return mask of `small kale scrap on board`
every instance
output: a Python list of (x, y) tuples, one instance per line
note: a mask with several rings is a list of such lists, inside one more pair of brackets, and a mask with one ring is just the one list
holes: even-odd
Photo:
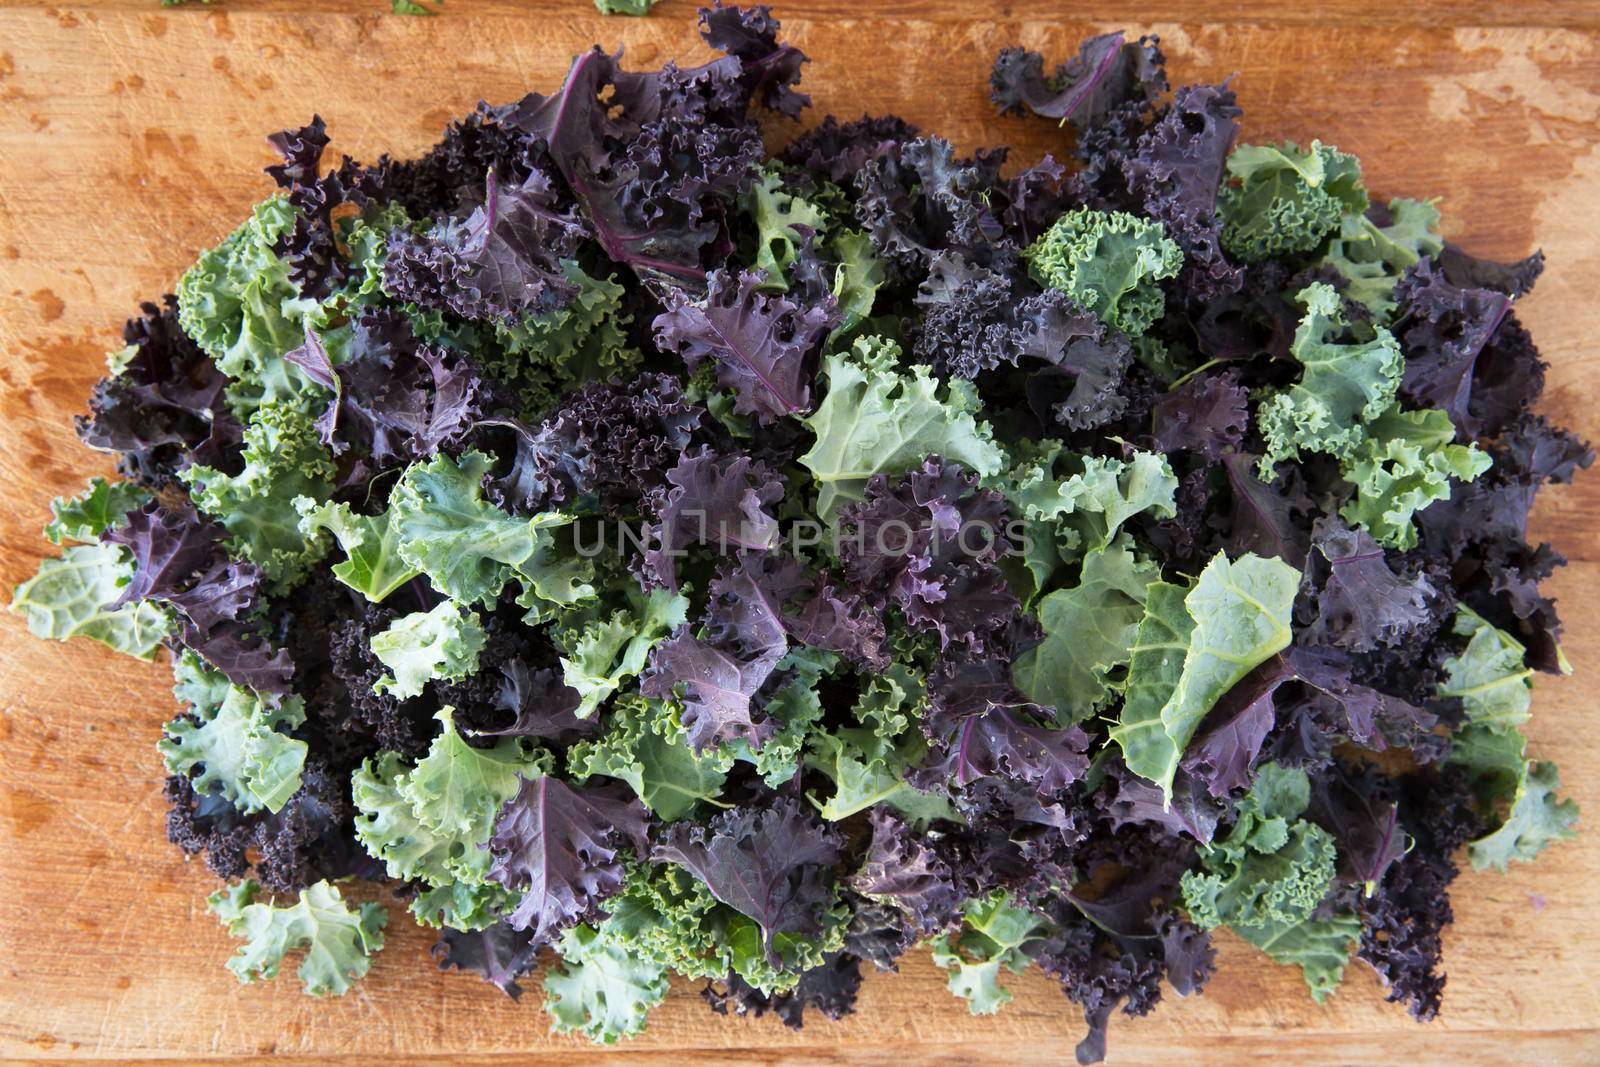
[(775, 1012), (787, 1025), (851, 1012), (864, 973), (925, 947), (974, 1014), (1000, 1010), (1014, 975), (1036, 964), (1083, 1010), (1082, 1062), (1103, 1058), (1109, 1017), (1201, 991), (1215, 968), (1210, 932), (1225, 926), (1328, 997), (1358, 958), (1422, 1021), (1441, 1010), (1441, 936), (1459, 863), (1502, 870), (1573, 834), (1578, 811), (1524, 736), (1536, 672), (1566, 672), (1555, 605), (1538, 587), (1562, 558), (1524, 536), (1535, 493), (1591, 464), (1588, 446), (1535, 413), (1545, 368), (1515, 309), (1543, 264), (1481, 261), (1442, 239), (1433, 202), (1373, 197), (1356, 158), (1327, 144), (1244, 144), (1228, 85), (1171, 86), (1155, 39), (1100, 35), (1051, 72), (1039, 54), (1007, 48), (991, 73), (995, 105), (1061, 125), (1062, 156), (1008, 172), (1003, 148), (970, 156), (890, 115), (820, 123), (769, 157), (761, 123), (800, 117), (802, 64), (764, 7), (700, 12), (712, 63), (639, 73), (598, 48), (577, 58), (560, 88), (464, 116), (420, 159), (328, 163), (323, 122), (273, 135), (275, 192), (128, 326), (78, 428), (125, 476), (55, 503), (47, 537), (61, 547), (11, 604), (41, 638), (88, 637), (142, 659), (169, 654), (181, 710), (163, 729), (169, 839), (227, 881), (210, 906), (242, 944), (228, 968), (252, 982), (295, 962), (307, 993), (339, 995), (370, 970), (390, 918), (383, 904), (348, 902), (336, 884), (365, 879), (439, 935), (435, 956), (516, 996), (542, 953), (552, 1025), (608, 1043), (639, 1032), (674, 974), (700, 980), (715, 1012)]

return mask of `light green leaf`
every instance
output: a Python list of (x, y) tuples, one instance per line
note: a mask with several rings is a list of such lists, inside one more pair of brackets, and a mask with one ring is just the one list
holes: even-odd
[(1314, 140), (1308, 150), (1288, 141), (1280, 145), (1241, 145), (1232, 152), (1226, 166), (1232, 182), (1223, 185), (1216, 208), (1223, 223), (1222, 242), (1229, 253), (1247, 262), (1315, 250), (1344, 217), (1361, 217), (1369, 205), (1357, 158)]
[(1143, 334), (1164, 312), (1164, 295), (1158, 282), (1178, 276), (1184, 257), (1178, 245), (1168, 238), (1159, 222), (1120, 212), (1106, 212), (1083, 208), (1061, 215), (1047, 232), (1023, 252), (1040, 284), (1064, 291), (1106, 323), (1132, 337)]
[[(466, 604), (492, 603), (515, 574), (533, 589), (551, 561), (543, 551), (552, 544), (552, 529), (570, 523), (572, 517), (548, 511), (528, 518), (516, 518), (482, 500), (482, 481), (491, 461), (481, 452), (469, 449), (457, 459), (441, 454), (427, 463), (409, 466), (392, 492), (390, 507), (399, 529), (399, 555), (406, 564), (422, 572), (443, 593)], [(562, 585), (559, 581), (548, 591), (555, 592)]]
[(215, 248), (203, 253), (180, 281), (177, 290), (180, 326), (233, 382), (226, 391), (227, 405), (243, 420), (264, 402), (275, 401), (309, 412), (315, 398), (326, 398), (326, 392), (282, 356), (303, 343), (307, 327), (325, 325), (325, 314), (318, 302), (303, 298), (273, 247), (294, 228), (297, 212), (281, 194), (256, 204), (249, 219)]
[(43, 559), (38, 575), (17, 586), (9, 609), (24, 615), (31, 633), (40, 638), (64, 641), (75, 636), (98, 641), (119, 652), (147, 660), (152, 658), (171, 628), (169, 612), (145, 600), (113, 608), (133, 574), (134, 566), (124, 547), (112, 544), (83, 544), (66, 547), (60, 557)]
[(836, 300), (840, 320), (830, 336), (835, 338), (845, 336), (871, 315), (877, 290), (888, 281), (882, 261), (876, 256), (870, 237), (864, 230), (841, 230), (832, 237), (830, 246), (838, 260), (832, 292)]
[(1044, 641), (1017, 658), (1013, 673), (1018, 686), (1030, 701), (1057, 710), (1057, 722), (1063, 725), (1082, 721), (1107, 702), (1117, 681), (1113, 673), (1128, 663), (1138, 626), (1145, 613), (1145, 589), (1159, 578), (1159, 566), (1136, 559), (1130, 539), (1124, 538), (1104, 550), (1091, 551), (1085, 559), (1077, 586), (1047, 594), (1038, 604), (1037, 615), (1044, 632)]
[(372, 637), (370, 644), (372, 654), (392, 672), (380, 678), (373, 687), (376, 693), (391, 692), (396, 698), (407, 699), (420, 695), (426, 683), (433, 680), (462, 680), (477, 671), (480, 652), (486, 641), (486, 634), (475, 613), (448, 598), (429, 611), (413, 613), (395, 620), (388, 628)]
[[(1183, 601), (1192, 628), (1177, 618), (1165, 583), (1152, 584), (1130, 664), (1129, 689), (1120, 722), (1109, 733), (1122, 749), (1128, 769), (1160, 785), (1170, 801), (1171, 783), (1181, 756), (1204, 716), (1227, 691), (1258, 665), (1287, 646), (1291, 638), (1290, 613), (1300, 580), (1300, 572), (1279, 560), (1247, 555), (1232, 563), (1221, 552), (1209, 563)], [(1171, 675), (1175, 640), (1185, 640), (1181, 673), (1159, 709), (1150, 700), (1161, 693)], [(1150, 648), (1145, 648), (1145, 623), (1150, 623)], [(1141, 668), (1152, 671), (1149, 681), (1139, 677)]]
[(1468, 855), (1476, 871), (1492, 867), (1504, 873), (1512, 860), (1532, 861), (1551, 843), (1576, 837), (1575, 825), (1580, 811), (1572, 799), (1558, 800), (1554, 793), (1561, 786), (1558, 768), (1551, 762), (1525, 762), (1508, 814), (1499, 827), (1487, 835), (1468, 843)]
[(1468, 855), (1477, 871), (1492, 867), (1504, 873), (1512, 860), (1532, 861), (1549, 843), (1575, 837), (1574, 826), (1580, 812), (1574, 800), (1557, 800), (1554, 794), (1560, 783), (1559, 772), (1553, 763), (1529, 761), (1526, 757), (1526, 737), (1516, 728), (1497, 729), (1490, 723), (1470, 723), (1453, 735), (1450, 762), (1470, 769), (1482, 807), (1493, 816), (1505, 809), (1506, 814), (1493, 831), (1468, 844)]
[(1306, 307), (1291, 344), (1291, 354), (1304, 367), (1300, 382), (1267, 396), (1258, 409), (1258, 420), (1267, 446), (1260, 468), (1263, 480), (1271, 480), (1275, 464), (1284, 459), (1298, 459), (1303, 452), (1324, 452), (1346, 461), (1352, 459), (1366, 434), (1364, 426), (1392, 407), (1402, 374), (1403, 359), (1397, 342), (1388, 331), (1379, 327), (1373, 340), (1362, 343), (1338, 341), (1344, 325), (1339, 294), (1329, 285), (1315, 283), (1300, 291), (1296, 299)]
[(1464, 652), (1444, 661), (1445, 682), (1438, 687), (1439, 697), (1459, 697), (1469, 720), (1500, 732), (1514, 729), (1529, 720), (1532, 696), (1532, 669), (1525, 666), (1525, 647), (1508, 634), (1494, 627), (1470, 608), (1461, 606), (1455, 619), (1454, 633), (1470, 638)]
[(342, 995), (370, 969), (372, 954), (384, 947), (383, 929), (387, 921), (386, 909), (375, 903), (362, 903), (354, 912), (344, 903), (338, 890), (325, 880), (303, 889), (295, 905), (279, 906), (253, 901), (259, 886), (248, 880), (213, 894), (207, 899), (211, 910), (221, 918), (230, 933), (246, 942), (226, 965), (244, 983), (276, 977), (286, 954), (303, 948), (305, 955), (297, 972), (307, 993), (314, 996)]
[(281, 590), (292, 584), (322, 556), (323, 545), (302, 533), (295, 501), (301, 497), (321, 499), (331, 493), (335, 469), (332, 458), (322, 444), (311, 415), (279, 401), (268, 401), (255, 410), (244, 432), (243, 469), (236, 476), (199, 464), (179, 472), (196, 506), (228, 529), (232, 553), (258, 564), (267, 581)]
[(329, 502), (319, 505), (309, 497), (297, 497), (293, 503), (300, 516), (299, 528), (303, 536), (309, 539), (324, 530), (333, 534), (346, 554), (346, 560), (332, 565), (332, 572), (340, 581), (361, 593), (371, 602), (380, 602), (396, 589), (421, 573), (399, 557), (399, 528), (392, 508), (377, 517), (355, 514), (347, 503)]
[(805, 227), (819, 236), (828, 230), (828, 216), (821, 207), (785, 189), (782, 172), (776, 164), (768, 163), (743, 199), (743, 207), (750, 213), (756, 226), (755, 267), (767, 274), (763, 288), (785, 291), (789, 288), (786, 275), (803, 243), (802, 233), (794, 227)]
[(643, 598), (630, 590), (631, 609), (618, 609), (607, 619), (593, 619), (576, 632), (561, 637), (564, 683), (578, 692), (582, 699), (574, 714), (580, 718), (587, 718), (628, 680), (638, 675), (643, 669), (650, 651), (661, 641), (686, 622), (689, 603), (686, 597), (658, 587)]
[(169, 773), (189, 777), (196, 794), (218, 793), (243, 812), (279, 811), (300, 786), (301, 774), (308, 749), (307, 743), (279, 731), (278, 727), (296, 727), (306, 719), (302, 698), (288, 695), (275, 705), (249, 690), (226, 682), (225, 678), (203, 664), (188, 651), (173, 663), (178, 683), (174, 691), (179, 697), (196, 696), (202, 699), (164, 727), (164, 738), (157, 743)]
[(495, 812), (516, 794), (521, 777), (533, 778), (545, 772), (548, 766), (536, 752), (532, 754), (515, 738), (506, 738), (488, 749), (469, 746), (453, 725), (453, 709), (447, 706), (436, 715), (443, 727), (425, 756), (411, 769), (403, 793), (410, 802), (414, 817), (436, 833), (486, 842)]
[(993, 1014), (1013, 996), (999, 984), (1002, 967), (1020, 975), (1031, 959), (1022, 951), (1025, 944), (1043, 935), (1049, 927), (1039, 916), (1013, 904), (1009, 895), (1001, 890), (987, 897), (970, 899), (965, 905), (963, 928), (957, 935), (940, 935), (929, 942), (934, 964), (953, 972), (947, 984), (951, 992), (967, 1000), (973, 1015)]
[(575, 743), (568, 751), (568, 771), (579, 782), (593, 775), (608, 775), (627, 782), (650, 811), (668, 823), (689, 814), (699, 802), (718, 803), (717, 797), (733, 759), (731, 754), (711, 750), (697, 755), (688, 744), (681, 726), (667, 705), (629, 692), (618, 697), (607, 715), (607, 731), (596, 741)]
[(1387, 325), (1396, 310), (1393, 293), (1396, 284), (1407, 270), (1425, 256), (1437, 255), (1445, 243), (1436, 231), (1440, 216), (1434, 204), (1406, 199), (1390, 200), (1391, 223), (1380, 228), (1364, 214), (1349, 214), (1342, 219), (1338, 233), (1331, 242), (1321, 264), (1338, 272), (1345, 279), (1344, 296), (1366, 306), (1375, 325)]
[(1491, 457), (1474, 445), (1451, 444), (1456, 433), (1447, 413), (1441, 410), (1403, 411), (1391, 409), (1371, 424), (1369, 434), (1342, 470), (1342, 475), (1356, 486), (1356, 495), (1340, 511), (1346, 520), (1367, 530), (1381, 545), (1408, 550), (1418, 543), (1413, 515), (1434, 502), (1451, 498), (1451, 480), (1472, 481), (1491, 466)]
[(993, 442), (988, 424), (973, 418), (980, 406), (973, 384), (957, 378), (942, 386), (924, 366), (911, 367), (909, 375), (897, 369), (901, 351), (895, 342), (879, 337), (857, 338), (849, 352), (829, 354), (823, 367), (829, 390), (815, 413), (803, 421), (818, 438), (812, 448), (799, 460), (819, 482), (818, 513), (824, 522), (833, 522), (844, 505), (861, 499), (867, 480), (876, 473), (902, 473), (932, 454), (939, 454), (987, 477), (999, 473), (1004, 454)]
[(1310, 780), (1305, 770), (1267, 762), (1260, 767), (1250, 792), (1239, 802), (1236, 822), (1226, 838), (1200, 848), (1201, 867), (1184, 873), (1181, 880), (1183, 903), (1194, 923), (1208, 930), (1225, 924), (1279, 962), (1298, 964), (1319, 1003), (1339, 984), (1354, 941), (1360, 934), (1360, 921), (1344, 913), (1325, 919), (1312, 918), (1331, 887), (1337, 868), (1337, 851), (1331, 833), (1301, 817), (1310, 803)]
[(554, 1032), (579, 1032), (600, 1043), (610, 1044), (643, 1031), (649, 1010), (665, 998), (669, 984), (663, 967), (633, 953), (587, 925), (580, 924), (565, 931), (557, 950), (563, 962), (545, 974), (546, 1010), (552, 1017)]
[(1320, 1004), (1341, 984), (1345, 967), (1361, 934), (1361, 922), (1355, 915), (1339, 914), (1327, 919), (1303, 919), (1294, 923), (1269, 923), (1237, 930), (1241, 936), (1277, 962), (1299, 966), (1315, 1001)]

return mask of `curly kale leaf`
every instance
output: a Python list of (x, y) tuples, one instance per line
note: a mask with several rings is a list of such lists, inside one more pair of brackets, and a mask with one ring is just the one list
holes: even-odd
[(196, 506), (228, 531), (232, 552), (256, 565), (269, 585), (282, 590), (295, 583), (320, 558), (322, 545), (302, 534), (295, 502), (300, 497), (322, 500), (332, 492), (335, 468), (309, 415), (295, 406), (268, 400), (255, 409), (244, 432), (243, 468), (237, 475), (197, 464), (180, 473)]
[(1176, 277), (1183, 265), (1183, 252), (1165, 233), (1160, 223), (1120, 212), (1106, 212), (1085, 208), (1061, 216), (1049, 230), (1023, 253), (1040, 283), (1065, 292), (1108, 325), (1133, 338), (1141, 335), (1163, 315), (1165, 300), (1158, 282)]
[(9, 609), (25, 616), (30, 632), (44, 639), (63, 640), (79, 636), (91, 638), (115, 650), (144, 659), (152, 659), (173, 625), (169, 614), (156, 603), (143, 599), (129, 601), (126, 595), (136, 571), (127, 551), (118, 544), (80, 544), (67, 547), (59, 557), (44, 559), (38, 574), (17, 586)]
[(1201, 848), (1201, 867), (1182, 876), (1183, 903), (1196, 923), (1206, 930), (1226, 924), (1279, 962), (1299, 964), (1314, 997), (1320, 1002), (1338, 986), (1360, 927), (1359, 919), (1343, 913), (1320, 919), (1315, 914), (1334, 880), (1337, 853), (1330, 833), (1301, 817), (1310, 803), (1310, 783), (1305, 771), (1267, 763), (1258, 770), (1255, 784), (1239, 805), (1238, 819), (1227, 838)]
[(788, 647), (779, 609), (752, 571), (748, 558), (737, 570), (727, 569), (710, 585), (711, 603), (698, 635), (685, 625), (650, 652), (650, 666), (639, 687), (644, 696), (682, 701), (681, 721), (690, 745), (698, 754), (727, 742), (743, 741), (756, 751), (778, 731), (780, 724), (753, 702), (757, 694), (777, 670)]
[(811, 411), (811, 385), (822, 344), (838, 318), (829, 302), (817, 307), (803, 306), (786, 297), (760, 291), (768, 275), (761, 272), (742, 272), (736, 277), (721, 269), (708, 275), (705, 297), (695, 301), (680, 291), (668, 292), (665, 311), (653, 322), (658, 349), (680, 352), (691, 371), (705, 359), (713, 360), (719, 385), (735, 390), (734, 412), (753, 416), (761, 424)]
[(666, 967), (636, 955), (628, 945), (581, 923), (566, 930), (555, 949), (562, 962), (544, 976), (546, 996), (545, 1009), (553, 1020), (553, 1029), (560, 1033), (582, 1033), (598, 1043), (610, 1044), (643, 1031), (649, 1010), (666, 998), (668, 990)]
[(274, 702), (228, 681), (221, 673), (209, 670), (190, 652), (174, 661), (178, 698), (192, 701), (186, 712), (167, 724), (158, 746), (169, 773), (186, 776), (197, 794), (218, 793), (244, 813), (263, 809), (278, 813), (299, 788), (308, 750), (307, 741), (292, 738), (278, 727), (297, 727), (305, 721), (304, 702), (296, 695)]
[(552, 511), (521, 518), (512, 516), (483, 500), (483, 479), (491, 467), (488, 457), (471, 449), (454, 458), (442, 454), (426, 464), (414, 464), (405, 471), (391, 494), (390, 503), (399, 532), (398, 551), (402, 561), (426, 575), (437, 589), (464, 604), (492, 603), (513, 578), (523, 584), (527, 608), (539, 603), (564, 607), (592, 596), (593, 590), (586, 580), (593, 567), (587, 560), (561, 559), (556, 555), (552, 530), (571, 522), (571, 516)]
[(656, 846), (654, 857), (686, 868), (702, 880), (716, 898), (759, 924), (767, 957), (774, 967), (782, 965), (774, 942), (778, 934), (820, 937), (832, 882), (829, 867), (840, 858), (843, 840), (811, 818), (797, 801), (780, 800), (761, 809), (737, 809), (715, 816), (707, 826), (678, 823), (664, 831)]
[(375, 683), (374, 692), (388, 692), (401, 699), (419, 696), (428, 682), (433, 680), (458, 681), (476, 673), (485, 640), (485, 632), (476, 614), (447, 598), (430, 611), (414, 613), (397, 619), (386, 629), (372, 637), (371, 652), (390, 672)]
[(993, 441), (989, 425), (973, 418), (979, 407), (976, 391), (968, 381), (952, 380), (942, 388), (925, 367), (912, 367), (909, 375), (898, 371), (900, 347), (891, 340), (876, 337), (856, 339), (849, 352), (830, 354), (823, 368), (830, 389), (813, 414), (803, 421), (816, 434), (816, 444), (798, 459), (820, 484), (817, 512), (824, 522), (834, 522), (843, 506), (861, 499), (872, 475), (904, 473), (933, 453), (959, 463), (983, 478), (999, 473), (1004, 455)]
[(579, 694), (580, 702), (574, 714), (586, 719), (629, 680), (644, 670), (649, 652), (687, 621), (688, 598), (657, 587), (644, 596), (629, 589), (630, 607), (613, 612), (609, 617), (592, 619), (580, 627), (564, 627), (557, 632), (564, 682)]
[(597, 740), (576, 742), (567, 753), (568, 773), (579, 783), (597, 774), (625, 781), (651, 813), (664, 822), (673, 822), (691, 813), (702, 802), (719, 803), (719, 796), (735, 756), (722, 748), (697, 753), (688, 742), (685, 731), (665, 703), (634, 695), (619, 697), (606, 717), (606, 730)]
[(321, 391), (306, 373), (283, 357), (302, 342), (307, 328), (323, 323), (324, 311), (317, 301), (304, 298), (274, 248), (295, 226), (298, 212), (280, 195), (256, 204), (250, 219), (215, 248), (205, 252), (178, 285), (178, 319), (184, 331), (231, 381), (226, 390), (227, 405), (242, 420), (268, 400), (302, 408)]
[(464, 217), (442, 218), (422, 237), (402, 227), (390, 232), (383, 284), (387, 293), (426, 310), (445, 310), (466, 320), (489, 320), (511, 323), (528, 314), (538, 314), (565, 306), (577, 293), (563, 272), (561, 261), (572, 257), (583, 234), (581, 223), (553, 208), (554, 195), (547, 177), (535, 170), (519, 184), (503, 183), (492, 171), (488, 176), (483, 202)]
[(1273, 467), (1281, 459), (1298, 459), (1303, 452), (1325, 452), (1347, 461), (1353, 458), (1367, 435), (1366, 425), (1391, 409), (1401, 380), (1403, 361), (1398, 343), (1386, 329), (1379, 328), (1373, 341), (1344, 343), (1337, 340), (1345, 324), (1340, 299), (1333, 287), (1317, 282), (1300, 291), (1296, 298), (1306, 309), (1294, 336), (1290, 352), (1303, 369), (1299, 383), (1269, 395), (1260, 405), (1257, 418), (1268, 449), (1260, 465), (1263, 480), (1270, 480)]
[(1105, 548), (1092, 550), (1084, 559), (1077, 584), (1045, 595), (1035, 607), (1045, 640), (1017, 658), (1014, 674), (1018, 687), (1032, 702), (1055, 709), (1057, 722), (1076, 723), (1085, 720), (1109, 700), (1132, 653), (1134, 639), (1145, 610), (1146, 588), (1159, 578), (1159, 566), (1135, 556), (1130, 539), (1123, 537)]
[(1240, 145), (1227, 160), (1227, 171), (1234, 183), (1224, 186), (1217, 209), (1223, 221), (1222, 240), (1229, 252), (1247, 262), (1315, 250), (1345, 216), (1360, 217), (1369, 205), (1357, 158), (1314, 140), (1307, 150), (1289, 141), (1277, 146)]
[(210, 895), (207, 903), (232, 935), (246, 940), (226, 966), (244, 983), (276, 977), (286, 954), (303, 948), (305, 955), (297, 972), (307, 993), (314, 996), (342, 995), (370, 969), (372, 954), (383, 948), (387, 912), (378, 903), (363, 903), (354, 911), (343, 900), (338, 889), (323, 880), (301, 891), (296, 904), (281, 906), (256, 901), (257, 883), (248, 880)]
[(1017, 904), (1002, 890), (986, 897), (970, 899), (964, 906), (962, 929), (955, 935), (940, 935), (931, 941), (933, 963), (952, 972), (947, 984), (951, 992), (967, 1001), (970, 1012), (975, 1015), (993, 1014), (1013, 996), (998, 983), (1003, 968), (1020, 974), (1032, 960), (1024, 948), (1048, 932), (1048, 923), (1038, 915)]
[(594, 786), (578, 791), (550, 774), (523, 779), (515, 795), (500, 808), (488, 846), (493, 858), (487, 877), (523, 896), (507, 919), (515, 929), (533, 928), (536, 943), (547, 944), (559, 933), (593, 911), (598, 903), (621, 889), (623, 868), (618, 851), (625, 840), (642, 859), (648, 852), (645, 809), (637, 800), (624, 800), (612, 786)]
[(1419, 533), (1413, 517), (1433, 503), (1450, 499), (1453, 482), (1471, 482), (1491, 467), (1491, 456), (1474, 445), (1455, 444), (1456, 429), (1442, 410), (1406, 411), (1391, 409), (1373, 422), (1341, 473), (1356, 486), (1356, 495), (1339, 510), (1342, 517), (1370, 533), (1380, 544), (1404, 550), (1417, 546)]
[(87, 544), (97, 542), (109, 529), (126, 525), (129, 512), (145, 505), (151, 499), (148, 490), (133, 482), (107, 482), (104, 478), (96, 477), (91, 480), (85, 492), (77, 497), (57, 497), (51, 504), (52, 519), (43, 532), (52, 544), (61, 545), (64, 540)]

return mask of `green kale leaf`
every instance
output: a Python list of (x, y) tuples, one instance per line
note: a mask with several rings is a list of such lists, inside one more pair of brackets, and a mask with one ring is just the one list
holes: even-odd
[(1040, 284), (1064, 291), (1107, 324), (1134, 338), (1142, 334), (1164, 314), (1165, 299), (1158, 282), (1176, 277), (1183, 265), (1183, 251), (1167, 235), (1159, 222), (1120, 212), (1107, 212), (1083, 208), (1061, 215), (1046, 233), (1023, 252)]
[(118, 651), (145, 660), (152, 659), (171, 628), (172, 619), (166, 610), (145, 600), (114, 607), (133, 576), (134, 565), (125, 548), (116, 544), (95, 544), (69, 545), (59, 557), (43, 559), (38, 574), (16, 587), (9, 610), (23, 614), (31, 633), (41, 638), (63, 641), (73, 637), (87, 637)]
[(1315, 283), (1300, 291), (1296, 298), (1307, 310), (1297, 327), (1290, 351), (1304, 369), (1299, 383), (1268, 395), (1259, 406), (1258, 420), (1267, 448), (1260, 465), (1262, 480), (1272, 480), (1274, 466), (1282, 459), (1298, 459), (1302, 452), (1324, 452), (1345, 460), (1353, 459), (1366, 434), (1364, 427), (1392, 407), (1402, 374), (1403, 361), (1398, 343), (1387, 330), (1379, 328), (1373, 340), (1361, 343), (1338, 341), (1344, 325), (1339, 295), (1330, 285)]
[(1300, 581), (1299, 571), (1280, 560), (1249, 555), (1232, 562), (1218, 552), (1178, 605), (1177, 587), (1157, 582), (1148, 587), (1145, 616), (1135, 634), (1125, 702), (1119, 723), (1110, 730), (1110, 737), (1120, 746), (1128, 769), (1160, 785), (1169, 803), (1176, 766), (1201, 721), (1220, 698), (1255, 667), (1288, 646), (1291, 638), (1291, 610)]
[(1345, 216), (1361, 217), (1369, 204), (1357, 158), (1314, 140), (1308, 150), (1288, 141), (1281, 145), (1240, 145), (1229, 157), (1226, 170), (1235, 183), (1225, 184), (1218, 199), (1218, 213), (1223, 223), (1222, 238), (1226, 251), (1247, 263), (1316, 249)]
[(799, 460), (819, 482), (817, 513), (826, 524), (835, 521), (842, 506), (862, 499), (866, 483), (874, 474), (901, 474), (933, 453), (958, 462), (986, 478), (1000, 472), (1004, 454), (993, 441), (989, 425), (973, 418), (980, 406), (972, 383), (957, 378), (941, 386), (925, 366), (913, 366), (909, 375), (899, 371), (900, 346), (883, 337), (856, 338), (849, 352), (829, 354), (823, 366), (829, 389), (816, 411), (803, 421), (816, 436), (816, 443)]
[(378, 903), (362, 903), (354, 912), (342, 899), (338, 889), (323, 880), (301, 890), (297, 903), (283, 907), (254, 900), (259, 888), (253, 880), (247, 880), (208, 896), (208, 906), (222, 920), (230, 934), (246, 942), (226, 965), (244, 983), (276, 977), (286, 953), (302, 948), (305, 954), (297, 972), (307, 993), (314, 996), (342, 995), (370, 969), (372, 954), (383, 948), (387, 912)]
[(108, 483), (104, 478), (94, 477), (83, 494), (73, 498), (57, 497), (51, 504), (52, 520), (44, 529), (45, 536), (53, 544), (60, 545), (65, 540), (88, 544), (96, 542), (107, 530), (123, 525), (129, 512), (143, 505), (151, 499), (149, 491), (133, 482)]
[(227, 683), (226, 677), (206, 666), (195, 654), (187, 650), (174, 661), (177, 697), (193, 701), (186, 712), (167, 724), (158, 746), (169, 773), (187, 776), (197, 794), (218, 793), (243, 812), (279, 811), (299, 788), (308, 747), (305, 741), (293, 738), (278, 727), (294, 728), (305, 721), (305, 708), (300, 696), (288, 696), (275, 704), (245, 688)]
[(373, 686), (376, 693), (388, 692), (403, 700), (420, 695), (426, 683), (432, 680), (458, 681), (476, 673), (486, 634), (475, 613), (453, 600), (446, 599), (429, 611), (409, 614), (394, 621), (388, 628), (372, 637), (370, 644), (372, 653), (391, 673), (380, 678)]

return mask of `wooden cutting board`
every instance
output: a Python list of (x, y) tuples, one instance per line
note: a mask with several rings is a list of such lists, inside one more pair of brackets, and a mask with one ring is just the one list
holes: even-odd
[[(7, 589), (36, 569), (48, 501), (112, 465), (79, 445), (70, 428), (135, 302), (157, 295), (269, 191), (263, 134), (323, 115), (341, 152), (414, 154), (481, 97), (497, 103), (558, 84), (571, 56), (594, 42), (625, 45), (632, 65), (703, 59), (689, 2), (666, 0), (648, 20), (597, 17), (587, 0), (449, 0), (439, 18), (391, 17), (384, 0), (228, 0), (217, 8), (160, 9), (155, 0), (97, 0), (72, 6), (9, 3), (0, 10), (0, 577)], [(395, 908), (388, 943), (368, 978), (343, 1000), (305, 999), (293, 978), (243, 987), (221, 965), (235, 945), (203, 907), (214, 878), (164, 843), (157, 736), (173, 710), (166, 667), (134, 663), (87, 643), (40, 643), (10, 614), (0, 618), (0, 1057), (104, 1059), (505, 1062), (537, 1051), (552, 1063), (625, 1056), (628, 1063), (1069, 1063), (1082, 1015), (1041, 975), (1011, 980), (1017, 999), (996, 1017), (971, 1018), (921, 954), (895, 975), (868, 976), (856, 1016), (791, 1032), (773, 1020), (719, 1019), (681, 982), (640, 1039), (610, 1051), (548, 1034), (537, 980), (516, 1004), (474, 978), (434, 970), (426, 934)], [(1320, 137), (1362, 157), (1370, 187), (1384, 195), (1441, 195), (1445, 233), (1478, 253), (1509, 259), (1542, 245), (1550, 268), (1520, 311), (1552, 364), (1544, 409), (1558, 421), (1600, 438), (1600, 301), (1600, 11), (1594, 3), (1443, 3), (1118, 0), (1089, 7), (1050, 0), (818, 0), (780, 5), (787, 38), (808, 52), (812, 115), (893, 111), (966, 147), (1008, 141), (1029, 161), (1056, 142), (1049, 124), (996, 118), (985, 100), (988, 63), (999, 46), (1019, 42), (1061, 57), (1085, 34), (1116, 28), (1160, 33), (1176, 82), (1237, 76), (1249, 140)], [(1540, 680), (1531, 733), (1533, 753), (1560, 761), (1568, 792), (1584, 806), (1588, 833), (1507, 876), (1466, 874), (1458, 884), (1445, 958), (1451, 979), (1441, 1020), (1416, 1026), (1359, 963), (1328, 1006), (1313, 1005), (1295, 971), (1269, 965), (1239, 941), (1221, 936), (1221, 972), (1202, 997), (1165, 1004), (1150, 1019), (1112, 1022), (1111, 1062), (1229, 1063), (1268, 1054), (1287, 1062), (1600, 1063), (1600, 740), (1592, 694), (1600, 679), (1600, 472), (1543, 498), (1534, 528), (1573, 560), (1550, 585), (1562, 601), (1576, 677)]]

